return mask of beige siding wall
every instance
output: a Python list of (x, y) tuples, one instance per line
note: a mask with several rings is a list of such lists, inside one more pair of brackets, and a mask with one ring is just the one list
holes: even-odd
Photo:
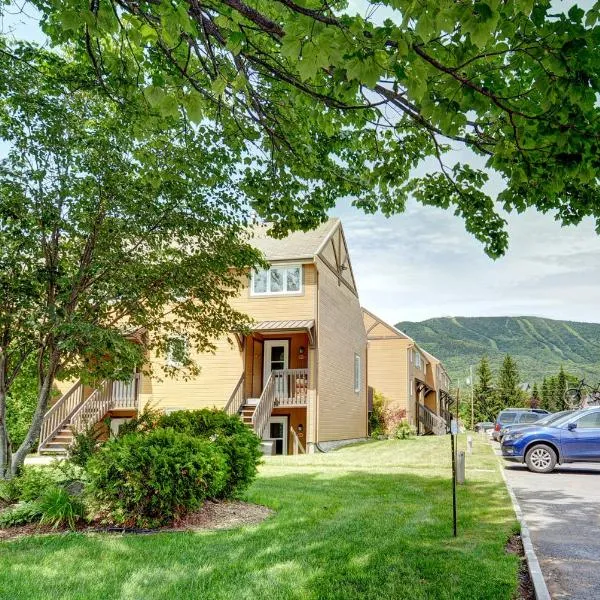
[[(318, 394), (317, 441), (329, 441), (364, 437), (367, 433), (366, 413), (367, 409), (366, 337), (360, 305), (357, 297), (344, 285), (338, 284), (337, 276), (318, 258), (319, 285), (318, 304)], [(361, 389), (359, 393), (354, 393), (354, 359), (355, 353), (361, 357)]]
[(408, 410), (408, 376), (405, 340), (390, 337), (383, 339), (370, 339), (368, 343), (368, 383), (385, 397), (390, 408), (404, 410)]
[[(231, 344), (226, 337), (217, 341), (215, 353), (206, 353), (192, 357), (200, 368), (200, 375), (187, 380), (183, 377), (169, 378), (163, 375), (161, 367), (164, 363), (163, 359), (152, 358), (151, 363), (154, 377), (143, 377), (140, 400), (142, 406), (149, 402), (161, 408), (183, 408), (190, 409), (208, 407), (223, 407), (229, 399), (244, 369), (243, 355), (231, 335)], [(250, 296), (249, 278), (244, 278), (244, 285), (240, 292), (239, 297), (231, 302), (232, 307), (243, 312), (255, 321), (297, 319), (313, 319), (315, 311), (316, 283), (315, 266), (307, 263), (303, 268), (303, 291), (301, 295), (295, 296), (290, 295), (255, 297)], [(262, 378), (262, 358), (257, 363), (256, 379)], [(247, 346), (248, 351), (254, 348), (251, 344)], [(248, 363), (252, 364), (251, 356)], [(260, 349), (258, 345), (253, 349)]]
[(186, 380), (183, 375), (173, 378), (165, 376), (162, 370), (164, 359), (155, 357), (150, 360), (154, 376), (142, 376), (140, 403), (142, 407), (149, 402), (156, 408), (170, 408), (193, 409), (208, 407), (215, 407), (222, 408), (228, 400), (242, 374), (243, 360), (237, 344), (232, 338), (231, 343), (224, 337), (216, 343), (217, 348), (215, 353), (205, 353), (193, 357), (201, 369), (199, 375)]
[(296, 319), (314, 319), (314, 308), (316, 289), (316, 273), (314, 264), (304, 264), (303, 269), (303, 292), (299, 295), (282, 295), (250, 296), (249, 277), (244, 277), (243, 286), (238, 297), (231, 302), (232, 307), (248, 315), (256, 321)]

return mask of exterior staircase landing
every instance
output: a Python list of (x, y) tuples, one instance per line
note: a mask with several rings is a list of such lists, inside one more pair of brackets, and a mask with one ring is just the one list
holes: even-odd
[(240, 415), (242, 420), (247, 426), (251, 428), (253, 427), (252, 418), (256, 409), (256, 404), (244, 404), (240, 410)]

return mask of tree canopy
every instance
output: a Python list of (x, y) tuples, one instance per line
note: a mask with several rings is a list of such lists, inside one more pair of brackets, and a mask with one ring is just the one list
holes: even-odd
[[(94, 380), (129, 378), (135, 366), (147, 365), (145, 354), (164, 355), (173, 339), (184, 335), (188, 346), (198, 352), (210, 350), (218, 336), (246, 327), (247, 317), (231, 308), (228, 301), (238, 293), (242, 273), (262, 263), (258, 252), (248, 244), (248, 200), (237, 184), (240, 153), (222, 145), (217, 130), (202, 124), (192, 129), (181, 119), (145, 113), (146, 127), (138, 131), (139, 115), (129, 120), (128, 111), (138, 110), (136, 106), (120, 107), (101, 94), (89, 70), (76, 68), (55, 54), (38, 51), (25, 62), (0, 57), (0, 139), (11, 142), (5, 158), (0, 160), (0, 477), (17, 468), (36, 441), (55, 377), (87, 377)], [(32, 423), (19, 448), (13, 448), (6, 427), (6, 402), (19, 375), (32, 357), (37, 360), (38, 394)], [(183, 366), (193, 372), (194, 364), (188, 360)]]
[(345, 0), (211, 0), (200, 3), (189, 0), (85, 0), (30, 0), (39, 9), (44, 32), (76, 60), (91, 63), (104, 90), (117, 102), (127, 103), (140, 93), (148, 105), (172, 116), (182, 107), (192, 122), (220, 122), (224, 141), (245, 140), (252, 169), (272, 172), (271, 184), (254, 201), (255, 209), (277, 222), (281, 230), (315, 225), (340, 197), (348, 196), (365, 211), (401, 212), (409, 195), (423, 203), (453, 209), (494, 258), (504, 253), (507, 243), (505, 224), (485, 186), (492, 171), (502, 185), (496, 201), (508, 210), (522, 211), (529, 207), (552, 212), (565, 224), (573, 224), (590, 215), (600, 224), (598, 185), (599, 79), (600, 3), (584, 10), (575, 4), (566, 12), (556, 9), (549, 0), (493, 0), (456, 3), (449, 0), (363, 0), (362, 14), (356, 14)]

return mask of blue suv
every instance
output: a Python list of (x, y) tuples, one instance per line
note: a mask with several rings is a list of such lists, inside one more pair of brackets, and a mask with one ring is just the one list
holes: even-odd
[(576, 411), (546, 426), (533, 424), (526, 429), (508, 432), (503, 439), (501, 447), (503, 457), (507, 460), (526, 463), (529, 470), (534, 472), (547, 473), (552, 471), (557, 464), (592, 461), (600, 461), (600, 406)]

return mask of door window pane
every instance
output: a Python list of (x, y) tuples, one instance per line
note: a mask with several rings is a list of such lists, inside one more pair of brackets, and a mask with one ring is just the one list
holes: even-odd
[(296, 267), (292, 268), (288, 268), (286, 271), (287, 283), (287, 292), (295, 292), (300, 291), (300, 267)]
[(283, 438), (284, 436), (283, 427), (283, 423), (277, 422), (273, 423), (272, 421), (270, 424), (270, 436), (268, 436), (272, 439)]
[(283, 363), (284, 359), (285, 352), (285, 348), (282, 346), (274, 346), (271, 350), (271, 361), (274, 362)]
[(284, 278), (283, 280), (284, 270), (277, 268), (272, 268), (270, 271), (270, 289), (271, 293), (275, 293), (283, 291), (283, 286)]

